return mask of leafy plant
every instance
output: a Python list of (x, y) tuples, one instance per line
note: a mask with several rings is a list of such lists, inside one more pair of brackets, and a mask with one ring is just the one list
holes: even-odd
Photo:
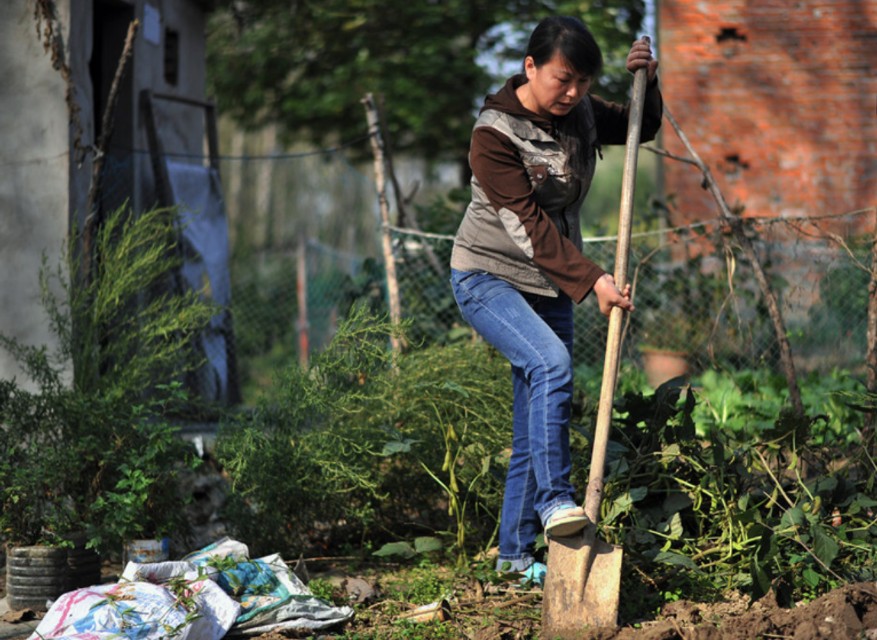
[[(828, 464), (839, 451), (819, 449), (809, 438), (811, 418), (795, 419), (783, 412), (756, 438), (712, 425), (699, 439), (695, 422), (698, 392), (690, 387), (666, 384), (652, 395), (626, 394), (618, 401), (619, 431), (610, 448), (605, 496), (601, 519), (605, 534), (622, 544), (641, 574), (664, 591), (679, 592), (677, 568), (685, 567), (683, 593), (717, 593), (730, 588), (747, 589), (755, 598), (772, 589), (780, 600), (788, 602), (818, 594), (843, 581), (858, 579), (873, 560), (875, 518), (872, 504), (873, 462), (854, 444), (846, 451), (848, 466), (839, 469)], [(800, 476), (799, 457), (807, 454), (810, 476)]]
[[(76, 515), (74, 505), (66, 490), (69, 480), (78, 471), (76, 455), (79, 445), (75, 442), (65, 445), (56, 411), (56, 399), (63, 398), (63, 392), (58, 388), (52, 396), (30, 392), (11, 380), (1, 380), (0, 385), (0, 462), (0, 533), (10, 544), (61, 544), (65, 534), (75, 527)], [(54, 383), (49, 366), (39, 367), (39, 362), (45, 363), (45, 351), (33, 350), (29, 352), (31, 369), (47, 376), (47, 384)]]
[[(68, 281), (65, 275), (81, 273), (73, 239), (66, 266), (50, 270), (45, 260), (40, 275), (44, 307), (60, 344), (57, 353), (49, 354), (46, 348), (24, 345), (7, 337), (0, 337), (0, 344), (17, 359), (34, 392), (12, 379), (0, 383), (0, 443), (4, 454), (0, 469), (0, 524), (8, 540), (23, 544), (58, 541), (70, 530), (90, 529), (90, 545), (99, 547), (148, 529), (165, 530), (180, 524), (181, 500), (176, 482), (177, 465), (189, 461), (190, 452), (166, 421), (170, 413), (186, 405), (178, 382), (197, 362), (191, 353), (192, 338), (207, 326), (214, 309), (199, 299), (196, 292), (182, 293), (167, 289), (177, 266), (175, 214), (168, 210), (155, 210), (136, 216), (125, 206), (108, 215), (95, 239), (96, 269), (86, 280)], [(73, 385), (65, 383), (69, 366), (73, 369)], [(54, 295), (56, 283), (64, 296)], [(127, 511), (114, 512), (124, 504)]]
[(419, 605), (428, 604), (449, 597), (452, 593), (455, 576), (454, 572), (440, 566), (428, 564), (411, 568), (399, 580), (387, 581), (385, 588), (392, 599)]
[[(693, 415), (700, 436), (706, 436), (711, 428), (716, 428), (737, 439), (762, 438), (773, 429), (787, 402), (787, 387), (783, 378), (767, 370), (750, 370), (720, 372), (709, 369), (700, 374), (695, 382), (699, 400)], [(802, 397), (811, 414), (819, 419), (810, 421), (807, 426), (807, 439), (811, 444), (847, 446), (855, 443), (859, 440), (864, 422), (863, 414), (851, 399), (864, 393), (864, 384), (848, 371), (834, 370), (825, 375), (812, 373), (800, 379)]]
[[(279, 385), (252, 413), (239, 415), (221, 427), (216, 451), (234, 484), (234, 503), (241, 535), (256, 544), (297, 551), (313, 536), (315, 522), (321, 529), (333, 523), (335, 536), (373, 531), (392, 531), (392, 541), (433, 535), (448, 535), (456, 552), (465, 553), (468, 522), (496, 522), (504, 464), (503, 452), (511, 404), (507, 363), (481, 343), (413, 350), (398, 356), (394, 368), (387, 343), (393, 326), (358, 307), (342, 325), (329, 347), (316, 357), (309, 371), (294, 365), (284, 372)], [(491, 534), (478, 527), (479, 536)], [(295, 475), (281, 471), (293, 467)]]
[[(180, 480), (186, 469), (195, 469), (201, 463), (193, 448), (180, 437), (179, 428), (166, 421), (163, 412), (164, 402), (157, 405), (137, 405), (132, 408), (130, 421), (126, 429), (116, 432), (113, 447), (103, 452), (102, 469), (116, 484), (105, 483), (88, 508), (90, 546), (102, 548), (119, 548), (130, 540), (170, 537), (185, 538), (189, 528), (183, 509), (188, 499), (180, 493)], [(177, 382), (170, 387), (176, 390), (178, 398), (185, 398)]]
[(295, 362), (279, 373), (276, 382), (258, 402), (254, 410), (230, 416), (221, 425), (216, 444), (216, 455), (230, 477), (233, 489), (229, 509), (236, 531), (252, 548), (285, 551), (300, 549), (315, 521), (332, 522), (344, 518), (368, 524), (371, 512), (370, 499), (382, 496), (373, 466), (375, 453), (384, 436), (362, 427), (348, 432), (334, 426), (356, 400), (375, 392), (375, 387), (385, 383), (379, 373), (390, 366), (391, 355), (387, 347), (388, 336), (395, 330), (388, 320), (372, 317), (359, 307), (349, 318), (343, 322), (329, 346), (315, 357), (307, 371)]
[[(216, 309), (201, 298), (201, 292), (180, 290), (174, 282), (182, 260), (178, 244), (179, 227), (176, 211), (162, 208), (136, 213), (125, 205), (107, 215), (98, 229), (94, 243), (94, 273), (86, 280), (67, 276), (81, 272), (77, 234), (72, 234), (65, 269), (60, 266), (53, 271), (44, 266), (41, 272), (43, 304), (60, 344), (60, 358), (73, 364), (74, 386), (78, 391), (97, 393), (109, 398), (139, 399), (146, 391), (157, 392), (156, 384), (167, 384), (194, 370), (201, 362), (193, 347), (194, 339), (208, 324)], [(53, 295), (54, 283), (64, 292), (60, 298)]]

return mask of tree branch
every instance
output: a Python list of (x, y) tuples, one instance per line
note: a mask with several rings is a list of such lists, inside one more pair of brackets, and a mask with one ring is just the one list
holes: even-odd
[(707, 165), (701, 160), (676, 120), (665, 106), (664, 114), (692, 158), (687, 162), (696, 165), (703, 175), (703, 187), (709, 191), (718, 206), (720, 217), (729, 227), (735, 239), (739, 244), (744, 254), (750, 262), (770, 316), (780, 351), (781, 365), (787, 381), (790, 402), (797, 415), (802, 416), (804, 412), (793, 359), (782, 314), (775, 294), (751, 240), (745, 233), (741, 220), (731, 209), (720, 190)]

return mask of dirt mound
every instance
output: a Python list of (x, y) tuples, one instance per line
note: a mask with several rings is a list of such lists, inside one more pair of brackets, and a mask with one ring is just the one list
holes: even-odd
[(791, 608), (782, 608), (769, 596), (756, 602), (750, 607), (741, 601), (732, 600), (714, 604), (701, 604), (684, 601), (667, 604), (657, 620), (644, 624), (638, 629), (627, 627), (594, 635), (593, 640), (749, 640), (755, 638), (792, 638), (796, 640), (845, 639), (863, 638), (877, 640), (877, 583), (858, 583), (843, 586), (808, 603)]

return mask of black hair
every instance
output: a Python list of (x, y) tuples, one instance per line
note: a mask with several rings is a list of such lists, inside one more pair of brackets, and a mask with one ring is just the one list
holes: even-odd
[[(595, 78), (603, 67), (603, 60), (601, 50), (594, 37), (581, 20), (568, 16), (552, 16), (541, 20), (530, 36), (526, 56), (532, 57), (537, 67), (544, 65), (557, 53), (561, 54), (570, 65), (581, 75)], [(567, 116), (556, 120), (558, 139), (568, 156), (567, 169), (577, 177), (584, 177), (588, 161), (588, 154), (594, 153), (589, 144), (588, 133), (582, 125), (581, 118)]]
[(547, 63), (558, 51), (577, 72), (585, 76), (596, 77), (602, 68), (603, 62), (601, 50), (594, 37), (581, 20), (568, 16), (552, 16), (541, 20), (530, 36), (526, 56), (532, 57), (537, 67)]

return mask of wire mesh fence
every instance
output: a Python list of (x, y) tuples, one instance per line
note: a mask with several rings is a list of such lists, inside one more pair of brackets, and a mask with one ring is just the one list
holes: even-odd
[[(353, 165), (343, 153), (237, 156), (220, 159), (231, 246), (229, 265), (236, 373), (244, 402), (251, 401), (281, 367), (304, 361), (327, 343), (353, 304), (363, 302), (379, 313), (388, 311), (386, 277), (380, 249), (382, 231), (391, 235), (403, 319), (409, 324), (408, 339), (412, 347), (470, 338), (453, 299), (448, 280), (453, 235), (393, 227), (383, 229), (378, 219), (374, 183), (367, 171)], [(730, 232), (717, 220), (687, 227), (632, 235), (629, 276), (637, 310), (628, 317), (622, 359), (640, 366), (649, 348), (684, 352), (695, 371), (719, 367), (778, 367), (778, 339), (752, 271)], [(840, 215), (790, 219), (742, 219), (742, 228), (753, 244), (778, 300), (797, 367), (803, 372), (824, 372), (837, 367), (864, 376), (870, 253), (877, 229), (877, 213), (874, 208)], [(578, 367), (602, 367), (607, 325), (592, 296), (575, 309), (574, 363)], [(586, 238), (584, 253), (609, 271), (614, 263), (615, 238)], [(124, 185), (130, 164), (121, 161), (107, 166), (106, 185)], [(112, 167), (125, 169), (114, 176)]]
[[(717, 223), (636, 235), (632, 239), (629, 278), (634, 287), (635, 312), (629, 316), (625, 332), (625, 357), (640, 362), (642, 349), (661, 349), (688, 353), (696, 368), (719, 366), (775, 367), (779, 356), (777, 337), (750, 268), (727, 230)], [(857, 371), (863, 366), (869, 274), (869, 251), (874, 238), (875, 212), (870, 210), (830, 218), (785, 220), (744, 220), (744, 230), (753, 240), (778, 299), (797, 364), (806, 371), (839, 367)], [(446, 275), (429, 268), (422, 248), (427, 246), (446, 263), (453, 237), (444, 237), (394, 229), (403, 314), (418, 327), (422, 337), (440, 341), (461, 321), (445, 284)], [(574, 363), (602, 366), (607, 326), (593, 299), (588, 299), (575, 310)], [(584, 253), (610, 271), (615, 257), (615, 238), (586, 240)]]
[[(695, 372), (710, 368), (766, 367), (778, 371), (779, 352), (777, 335), (749, 266), (725, 229), (717, 223), (705, 225), (696, 232), (690, 228), (634, 235), (631, 247), (631, 277), (637, 309), (626, 325), (623, 358), (641, 366), (644, 352), (655, 349), (685, 353)], [(819, 220), (746, 220), (743, 227), (752, 238), (778, 299), (797, 366), (801, 372), (825, 372), (839, 367), (854, 375), (863, 374), (870, 251), (875, 225), (874, 210)], [(460, 317), (448, 283), (448, 261), (454, 237), (397, 228), (391, 228), (402, 316), (410, 326), (408, 334), (411, 345), (443, 343), (469, 334)], [(319, 349), (331, 336), (338, 320), (355, 301), (366, 299), (373, 309), (386, 311), (383, 264), (376, 260), (339, 259), (334, 250), (311, 240), (299, 250), (306, 251), (308, 323), (311, 349)], [(574, 365), (597, 368), (602, 365), (608, 325), (591, 297), (575, 309)], [(239, 333), (245, 325), (259, 335), (278, 318), (272, 312), (291, 301), (294, 291), (279, 284), (260, 306), (245, 304), (239, 292), (235, 306)], [(615, 250), (614, 237), (587, 241), (585, 251), (591, 259), (612, 269)], [(287, 362), (297, 357), (294, 333), (303, 327), (286, 321)], [(297, 317), (291, 305), (284, 318)], [(284, 282), (297, 281), (290, 272)], [(837, 233), (838, 226), (847, 230), (843, 236)]]

